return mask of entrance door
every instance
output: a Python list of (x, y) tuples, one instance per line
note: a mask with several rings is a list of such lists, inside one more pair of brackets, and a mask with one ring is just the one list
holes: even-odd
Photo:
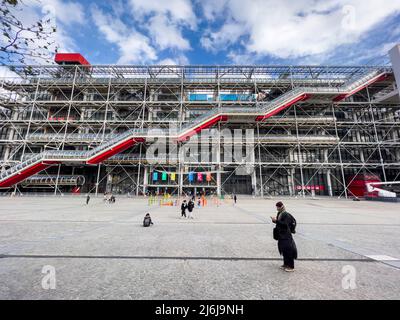
[(228, 178), (222, 186), (222, 190), (226, 193), (230, 194), (234, 193), (235, 194), (252, 194), (252, 191), (251, 176), (247, 175), (232, 175), (232, 176)]

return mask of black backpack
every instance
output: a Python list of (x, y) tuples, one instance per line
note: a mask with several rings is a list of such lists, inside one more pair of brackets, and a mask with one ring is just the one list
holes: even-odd
[(289, 228), (292, 234), (295, 234), (296, 232), (297, 221), (296, 220), (291, 214), (287, 212), (288, 216), (289, 215), (291, 222), (289, 224)]
[(143, 222), (143, 226), (145, 227), (149, 227), (150, 226), (151, 218), (147, 217), (146, 217)]

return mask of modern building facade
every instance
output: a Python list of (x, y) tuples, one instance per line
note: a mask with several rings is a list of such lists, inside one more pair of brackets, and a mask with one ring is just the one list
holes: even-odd
[(56, 60), (59, 65), (22, 67), (16, 66), (1, 79), (0, 122), (0, 192), (52, 192), (56, 193), (81, 192), (99, 193), (108, 192), (137, 195), (153, 192), (168, 192), (174, 194), (201, 192), (220, 194), (233, 193), (267, 196), (283, 195), (292, 196), (313, 194), (340, 197), (351, 197), (353, 181), (370, 176), (382, 181), (400, 181), (400, 99), (392, 67), (388, 66), (168, 66), (122, 66), (112, 65), (92, 66), (79, 55), (59, 55)]

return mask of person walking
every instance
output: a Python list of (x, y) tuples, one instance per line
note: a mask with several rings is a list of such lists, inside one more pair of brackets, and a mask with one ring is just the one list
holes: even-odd
[(283, 264), (281, 267), (284, 271), (289, 272), (294, 272), (294, 260), (297, 259), (297, 248), (295, 242), (291, 233), (295, 233), (296, 221), (292, 215), (286, 211), (285, 207), (282, 202), (277, 202), (276, 207), (278, 212), (276, 217), (271, 217), (272, 222), (276, 224), (276, 226), (273, 231), (274, 235), (274, 239), (278, 241), (278, 248), (279, 252), (283, 257)]
[(184, 200), (181, 205), (181, 217), (185, 217), (186, 219), (186, 211), (187, 207), (186, 200)]
[(191, 200), (189, 200), (187, 208), (188, 208), (188, 217), (189, 219), (193, 219), (193, 215), (192, 214), (194, 207), (195, 206), (193, 201)]
[(233, 198), (234, 200), (235, 205), (237, 202), (237, 197), (235, 193)]
[(86, 205), (88, 205), (90, 200), (90, 195), (88, 194), (86, 198)]

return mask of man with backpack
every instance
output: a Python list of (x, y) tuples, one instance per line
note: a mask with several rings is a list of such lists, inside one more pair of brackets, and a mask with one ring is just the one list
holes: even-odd
[(277, 202), (276, 207), (278, 212), (276, 217), (271, 217), (272, 222), (276, 224), (273, 233), (274, 239), (278, 241), (278, 249), (280, 254), (283, 255), (283, 259), (284, 263), (281, 267), (284, 271), (289, 272), (294, 272), (294, 260), (297, 259), (297, 248), (294, 240), (292, 235), (297, 231), (295, 229), (297, 224), (295, 218), (291, 214), (286, 211), (285, 207), (282, 202)]
[(143, 227), (149, 227), (154, 224), (153, 223), (152, 221), (149, 213), (147, 213), (144, 218), (143, 223)]

